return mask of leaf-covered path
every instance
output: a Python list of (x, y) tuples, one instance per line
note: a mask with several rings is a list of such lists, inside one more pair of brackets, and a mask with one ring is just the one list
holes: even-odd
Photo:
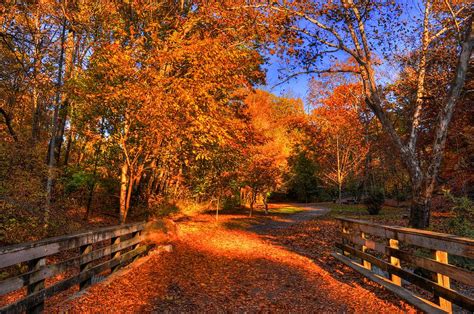
[[(412, 311), (414, 310), (391, 294), (339, 264), (329, 256), (335, 234), (335, 221), (324, 216), (317, 218), (312, 214), (298, 214), (280, 219), (280, 223), (270, 222), (275, 228), (257, 227), (242, 229), (242, 225), (248, 224), (251, 220), (240, 215), (222, 216), (219, 224), (214, 223), (209, 215), (179, 225), (179, 237), (173, 244), (175, 249), (170, 253), (153, 254), (143, 262), (124, 274), (92, 287), (80, 297), (56, 307), (51, 311), (96, 312), (146, 312), (150, 311), (167, 312), (220, 312), (224, 311), (239, 312), (383, 312), (387, 313)], [(288, 227), (278, 228), (282, 226), (286, 221)], [(314, 218), (307, 221), (304, 217)]]

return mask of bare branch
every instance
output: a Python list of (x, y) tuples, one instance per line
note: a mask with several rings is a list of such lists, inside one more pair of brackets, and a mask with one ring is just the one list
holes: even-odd
[(445, 3), (449, 10), (451, 14), (453, 23), (457, 30), (460, 41), (462, 40), (461, 35), (461, 31), (458, 23), (456, 19), (456, 15), (451, 6), (448, 0), (444, 0)]
[[(443, 34), (452, 29), (453, 29), (453, 26), (449, 27), (445, 27), (437, 32), (435, 35), (431, 36), (430, 40), (430, 44), (431, 43), (435, 40), (442, 36)], [(465, 22), (469, 20), (470, 16), (466, 17), (460, 21), (458, 23), (459, 26), (462, 26)]]
[(271, 87), (271, 89), (272, 89), (285, 83), (296, 77), (301, 75), (314, 74), (322, 74), (326, 73), (330, 74), (341, 73), (351, 73), (360, 74), (360, 72), (358, 71), (341, 69), (337, 69), (329, 68), (330, 69), (320, 70), (311, 70), (294, 73), (288, 76), (282, 81), (278, 83)]

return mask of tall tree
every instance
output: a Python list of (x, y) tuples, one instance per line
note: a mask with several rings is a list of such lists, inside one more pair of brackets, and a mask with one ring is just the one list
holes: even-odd
[[(283, 35), (278, 47), (287, 46), (286, 51), (291, 60), (299, 61), (300, 73), (309, 74), (332, 73), (355, 73), (362, 84), (366, 103), (378, 119), (389, 136), (393, 145), (398, 151), (411, 178), (412, 198), (410, 224), (415, 227), (426, 228), (429, 223), (431, 200), (441, 164), (449, 124), (456, 104), (460, 96), (473, 46), (474, 36), (472, 30), (472, 10), (467, 2), (458, 2), (454, 5), (447, 5), (435, 15), (431, 13), (432, 0), (424, 1), (425, 17), (420, 19), (424, 30), (420, 35), (420, 44), (415, 47), (422, 53), (417, 66), (418, 78), (417, 96), (413, 104), (408, 137), (397, 132), (387, 105), (389, 95), (385, 94), (380, 79), (380, 62), (384, 60), (392, 60), (398, 45), (408, 46), (410, 42), (404, 41), (413, 26), (403, 22), (403, 9), (400, 4), (390, 2), (343, 0), (329, 3), (309, 1), (288, 2), (280, 1), (265, 3), (258, 1), (252, 5), (241, 6), (245, 8), (268, 12), (261, 18), (286, 17), (286, 22), (280, 30)], [(453, 74), (452, 82), (443, 97), (431, 143), (431, 155), (428, 160), (423, 160), (416, 142), (420, 132), (420, 113), (423, 109), (422, 104), (426, 74), (426, 52), (439, 44), (440, 38), (447, 36), (461, 38), (457, 49), (458, 61)], [(342, 66), (341, 57), (351, 59), (357, 66), (356, 70)], [(374, 27), (372, 21), (379, 25)], [(462, 34), (457, 31), (463, 29)]]

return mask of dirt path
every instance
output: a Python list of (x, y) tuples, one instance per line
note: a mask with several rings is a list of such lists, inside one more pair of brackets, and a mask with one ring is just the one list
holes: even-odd
[(304, 204), (296, 203), (289, 203), (284, 205), (300, 208), (304, 210), (302, 211), (285, 217), (285, 220), (272, 220), (264, 224), (254, 225), (249, 228), (249, 230), (257, 233), (262, 234), (271, 233), (273, 230), (287, 228), (292, 225), (306, 221), (310, 220), (328, 213), (330, 209), (319, 204), (313, 203)]
[(329, 257), (336, 228), (334, 221), (322, 215), (328, 210), (312, 204), (307, 211), (289, 216), (270, 223), (271, 227), (253, 227), (249, 229), (229, 229), (229, 223), (250, 220), (242, 215), (222, 215), (220, 223), (216, 224), (208, 215), (179, 226), (179, 239), (173, 243), (175, 249), (170, 253), (152, 254), (146, 261), (132, 268), (128, 273), (92, 287), (79, 298), (47, 310), (51, 312), (85, 312), (130, 313), (155, 311), (168, 313), (183, 312), (293, 312), (301, 313), (320, 312), (394, 313), (412, 311), (408, 306), (383, 289), (369, 282), (333, 260)]

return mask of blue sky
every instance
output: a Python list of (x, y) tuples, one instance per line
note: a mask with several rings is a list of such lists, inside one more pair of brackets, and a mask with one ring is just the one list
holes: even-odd
[(308, 87), (308, 83), (311, 77), (312, 76), (306, 75), (301, 75), (289, 81), (275, 87), (281, 80), (278, 76), (278, 70), (283, 68), (285, 70), (287, 66), (284, 61), (280, 60), (277, 56), (273, 55), (274, 56), (268, 56), (269, 60), (267, 64), (264, 67), (267, 72), (267, 82), (266, 86), (262, 86), (262, 89), (266, 90), (275, 94), (279, 96), (283, 96), (289, 93), (291, 96), (305, 100)]
[[(306, 97), (308, 90), (308, 83), (313, 75), (301, 75), (277, 86), (274, 86), (281, 82), (281, 78), (279, 78), (279, 70), (284, 69), (288, 69), (288, 65), (279, 57), (275, 55), (266, 55), (268, 61), (264, 67), (267, 72), (267, 85), (258, 87), (273, 93), (273, 94), (280, 96), (290, 96), (302, 99), (306, 104)], [(398, 3), (403, 5), (404, 10), (404, 14), (398, 18), (408, 21), (409, 27), (413, 28), (414, 33), (410, 35), (413, 35), (415, 39), (417, 36), (417, 31), (421, 31), (419, 23), (415, 20), (423, 15), (423, 8), (421, 0), (399, 0)], [(384, 73), (389, 73), (393, 77), (387, 77), (383, 79), (387, 81), (395, 79), (397, 74), (396, 69), (390, 68), (390, 65), (384, 63)], [(414, 47), (407, 47), (403, 45), (398, 49), (411, 49)]]

